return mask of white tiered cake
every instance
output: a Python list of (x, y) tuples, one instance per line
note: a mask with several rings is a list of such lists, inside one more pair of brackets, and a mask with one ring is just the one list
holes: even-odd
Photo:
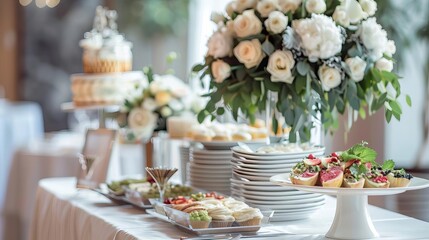
[(117, 15), (116, 11), (108, 10), (100, 6), (96, 10), (93, 29), (89, 32), (85, 33), (84, 38), (80, 41), (80, 45), (83, 49), (83, 74), (73, 74), (71, 77), (71, 86), (73, 97), (74, 106), (107, 105), (121, 104), (124, 100), (127, 94), (132, 91), (134, 87), (144, 79), (142, 72), (138, 71), (130, 71), (132, 68), (132, 54), (131, 50), (132, 44), (124, 39), (124, 37), (118, 33), (116, 22)]

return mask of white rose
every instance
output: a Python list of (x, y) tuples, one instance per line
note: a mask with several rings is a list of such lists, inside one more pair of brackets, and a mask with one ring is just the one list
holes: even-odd
[(381, 58), (375, 63), (375, 67), (381, 71), (385, 71), (390, 72), (393, 70), (393, 62), (385, 58)]
[(283, 13), (278, 11), (274, 11), (269, 14), (268, 18), (264, 23), (268, 31), (269, 31), (275, 34), (281, 33), (286, 29), (288, 22), (288, 17), (286, 17)]
[(156, 115), (150, 111), (140, 108), (136, 108), (132, 109), (128, 116), (128, 126), (132, 129), (144, 129), (149, 128), (147, 129), (153, 128), (155, 127), (157, 119)]
[(234, 12), (236, 11), (236, 2), (234, 1), (229, 2), (226, 6), (226, 10), (225, 8), (227, 14), (228, 14), (229, 17), (232, 17)]
[(261, 22), (256, 15), (255, 16), (254, 10), (246, 10), (234, 20), (234, 30), (237, 36), (240, 37), (246, 37), (252, 35), (259, 34), (262, 30), (262, 24)]
[(299, 20), (295, 20), (291, 23), (294, 30), (299, 36), (301, 40), (301, 46), (304, 50), (304, 54), (309, 57), (310, 62), (314, 62), (320, 59), (326, 59), (331, 57), (335, 55), (341, 51), (343, 42), (340, 28), (336, 26), (334, 21), (330, 17), (323, 15), (316, 14), (312, 14), (312, 17)]
[(349, 27), (350, 23), (350, 20), (348, 16), (343, 7), (339, 6), (337, 6), (332, 16), (335, 22), (344, 27)]
[(365, 70), (367, 63), (359, 57), (357, 56), (353, 58), (349, 58), (345, 60), (346, 63), (349, 68), (350, 72), (350, 78), (356, 82), (363, 80), (364, 76)]
[(222, 22), (226, 19), (225, 18), (222, 13), (216, 12), (212, 12), (211, 15), (210, 19), (212, 19), (210, 20), (217, 24), (220, 22)]
[(259, 2), (258, 3), (256, 8), (263, 18), (268, 17), (270, 13), (278, 9), (279, 8), (278, 5), (277, 0), (262, 0)]
[(142, 108), (147, 110), (149, 111), (153, 111), (155, 110), (157, 106), (155, 100), (152, 98), (148, 98), (144, 99), (144, 100), (141, 105)]
[(271, 75), (271, 81), (274, 82), (285, 82), (291, 84), (293, 83), (294, 77), (292, 74), (292, 68), (294, 67), (295, 63), (292, 53), (289, 51), (276, 50), (269, 58), (267, 69), (267, 70)]
[(220, 83), (221, 83), (227, 78), (231, 75), (231, 69), (230, 65), (225, 62), (221, 60), (217, 60), (212, 63), (211, 68), (212, 75), (214, 76), (215, 80), (215, 82)]
[(233, 39), (231, 35), (227, 32), (223, 32), (217, 31), (210, 37), (207, 44), (208, 48), (208, 55), (210, 55), (214, 57), (215, 58), (220, 58), (232, 55)]
[(252, 40), (248, 40), (240, 42), (234, 49), (234, 55), (237, 57), (238, 61), (244, 64), (246, 68), (251, 68), (259, 65), (262, 60), (265, 56), (265, 54), (262, 50), (261, 44), (258, 39), (254, 39)]
[(341, 81), (341, 76), (340, 72), (336, 69), (335, 68), (331, 68), (325, 65), (324, 65), (318, 69), (318, 75), (321, 81), (323, 90), (328, 91), (340, 85)]
[(385, 54), (391, 57), (392, 56), (396, 53), (396, 46), (394, 41), (392, 40), (388, 40), (387, 43), (385, 51)]
[(346, 13), (346, 14), (350, 20), (350, 22), (354, 24), (367, 17), (367, 13), (365, 13), (362, 9), (361, 5), (356, 1), (358, 0), (344, 0), (341, 4), (340, 6), (343, 8)]
[(377, 3), (373, 0), (360, 0), (359, 3), (362, 8), (364, 12), (368, 14), (368, 16), (373, 16), (377, 10)]
[(278, 0), (278, 4), (280, 8), (280, 9), (283, 13), (287, 13), (289, 12), (294, 13), (300, 6), (302, 2), (302, 0)]
[(385, 51), (388, 42), (387, 35), (386, 31), (382, 29), (382, 26), (377, 23), (375, 18), (370, 18), (364, 21), (363, 21), (360, 27), (359, 31), (359, 35), (364, 45), (369, 51), (371, 56), (376, 60), (380, 59)]
[(310, 13), (313, 13), (320, 14), (325, 12), (326, 10), (326, 4), (324, 0), (307, 0), (306, 4), (305, 2), (305, 6), (306, 10)]
[(257, 0), (236, 0), (236, 4), (235, 9), (236, 12), (240, 13), (247, 9), (251, 8), (255, 8), (256, 4), (257, 4)]
[(160, 112), (161, 116), (165, 118), (171, 116), (173, 112), (172, 111), (169, 107), (165, 106), (162, 108), (161, 108)]

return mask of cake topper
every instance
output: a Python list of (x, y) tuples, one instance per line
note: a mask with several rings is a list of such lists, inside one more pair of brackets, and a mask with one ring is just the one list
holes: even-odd
[(117, 33), (117, 22), (116, 24), (117, 16), (117, 12), (114, 10), (108, 10), (107, 8), (100, 6), (99, 5), (96, 9), (96, 13), (94, 19), (93, 28), (91, 32), (94, 33), (98, 33), (102, 35), (103, 37), (107, 37)]

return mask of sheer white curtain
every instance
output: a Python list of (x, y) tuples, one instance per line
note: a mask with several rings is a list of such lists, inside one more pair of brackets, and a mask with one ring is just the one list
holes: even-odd
[(194, 64), (202, 62), (207, 51), (206, 43), (208, 39), (216, 28), (216, 25), (210, 20), (210, 16), (212, 11), (224, 12), (225, 7), (230, 0), (191, 0), (189, 7), (189, 24), (188, 29), (189, 33), (188, 61), (187, 65), (189, 70), (191, 69)]

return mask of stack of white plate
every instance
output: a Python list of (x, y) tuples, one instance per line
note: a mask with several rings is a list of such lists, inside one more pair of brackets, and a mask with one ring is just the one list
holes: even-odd
[(209, 191), (214, 191), (229, 195), (230, 195), (230, 179), (232, 175), (231, 163), (232, 154), (231, 150), (211, 150), (195, 148), (190, 148), (190, 160), (188, 166), (188, 184), (195, 187)]
[(323, 205), (325, 201), (324, 196), (319, 194), (303, 192), (272, 184), (269, 180), (271, 176), (283, 173), (289, 173), (293, 166), (311, 153), (315, 156), (322, 156), (324, 152), (324, 147), (315, 147), (311, 149), (300, 152), (286, 153), (258, 153), (246, 151), (239, 147), (232, 147), (233, 154), (232, 161), (233, 177), (231, 180), (231, 190), (232, 196), (260, 208), (270, 209), (275, 211), (272, 221), (283, 221), (303, 219), (308, 217)]
[(181, 176), (182, 184), (185, 184), (187, 179), (187, 171), (186, 171), (188, 163), (190, 158), (189, 151), (190, 147), (188, 146), (183, 145), (179, 147), (180, 156), (181, 166), (181, 170), (182, 174)]

